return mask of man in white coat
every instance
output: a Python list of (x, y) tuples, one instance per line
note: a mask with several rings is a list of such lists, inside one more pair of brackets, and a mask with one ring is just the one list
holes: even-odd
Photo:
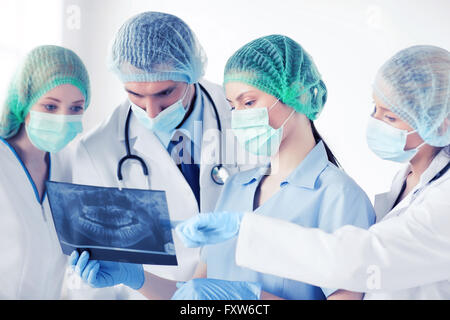
[[(194, 34), (182, 20), (172, 15), (156, 12), (145, 12), (131, 18), (118, 31), (110, 53), (109, 61), (110, 69), (120, 77), (129, 98), (116, 108), (109, 117), (91, 132), (83, 137), (77, 145), (74, 152), (73, 183), (97, 186), (165, 190), (171, 220), (184, 220), (195, 215), (200, 211), (213, 211), (225, 178), (239, 170), (252, 168), (258, 159), (252, 159), (242, 151), (235, 152), (234, 136), (226, 133), (230, 126), (230, 109), (221, 86), (200, 80), (204, 73), (206, 57)], [(199, 250), (185, 248), (173, 232), (178, 266), (146, 266), (146, 270), (157, 276), (179, 281), (190, 279), (198, 262)], [(123, 296), (103, 294), (109, 289), (94, 289), (100, 292), (97, 296), (89, 294), (91, 298), (115, 298)], [(143, 160), (127, 160), (119, 167), (120, 160), (129, 153)], [(144, 169), (148, 169), (148, 176), (144, 175)]]

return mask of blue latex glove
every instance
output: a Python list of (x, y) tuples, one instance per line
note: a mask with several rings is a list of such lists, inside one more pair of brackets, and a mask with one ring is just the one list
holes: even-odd
[(81, 255), (75, 250), (72, 253), (69, 259), (69, 264), (82, 279), (91, 286), (95, 288), (100, 288), (114, 286), (120, 284), (124, 284), (136, 290), (141, 288), (144, 283), (145, 279), (144, 273), (142, 265), (129, 263), (107, 261), (95, 260), (89, 260), (89, 254), (87, 251), (83, 251)]
[(173, 296), (171, 300), (259, 300), (261, 293), (261, 286), (258, 282), (231, 281), (215, 279), (201, 278), (197, 278), (184, 283), (177, 283), (178, 289)]
[(184, 243), (186, 247), (197, 247), (222, 242), (230, 239), (237, 235), (239, 231), (240, 224), (244, 214), (243, 212), (215, 212), (213, 213), (201, 213), (177, 225), (175, 229), (177, 233)]

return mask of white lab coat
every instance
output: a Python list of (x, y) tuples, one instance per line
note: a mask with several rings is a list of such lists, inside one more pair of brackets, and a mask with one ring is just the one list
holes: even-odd
[[(0, 157), (1, 161), (0, 172), (0, 299), (60, 299), (63, 279), (67, 264), (67, 260), (60, 247), (49, 206), (47, 195), (42, 204), (38, 200), (29, 175), (10, 147), (0, 140)], [(58, 155), (53, 154), (51, 158), (51, 170), (50, 179), (56, 181), (66, 181), (70, 179), (68, 172), (63, 170), (66, 161), (61, 161)]]
[[(265, 161), (249, 156), (240, 148), (235, 152), (234, 135), (230, 132), (231, 118), (230, 108), (225, 98), (222, 87), (206, 81), (201, 81), (215, 103), (222, 124), (222, 134), (217, 129), (216, 116), (209, 100), (201, 91), (196, 93), (202, 95), (204, 105), (203, 112), (203, 134), (201, 152), (200, 177), (201, 212), (213, 211), (222, 187), (211, 180), (211, 170), (213, 166), (219, 163), (219, 146), (223, 147), (222, 157), (224, 166), (231, 174), (254, 167), (258, 161)], [(114, 110), (111, 116), (91, 132), (82, 138), (76, 147), (73, 158), (73, 183), (88, 185), (118, 187), (117, 172), (118, 161), (126, 154), (124, 133), (126, 118), (129, 108), (128, 99)], [(195, 197), (189, 185), (168, 153), (156, 136), (140, 124), (133, 114), (130, 121), (129, 137), (132, 153), (143, 158), (149, 169), (150, 190), (165, 190), (168, 203), (169, 214), (171, 220), (185, 220), (197, 214), (199, 210)], [(173, 231), (174, 242), (179, 266), (145, 266), (145, 269), (161, 277), (173, 280), (182, 281), (191, 279), (199, 258), (199, 249), (186, 248)], [(123, 165), (124, 187), (130, 188), (147, 189), (147, 182), (143, 175), (141, 165), (136, 161), (128, 161)]]
[(450, 158), (444, 149), (434, 159), (428, 168), (422, 175), (419, 183), (394, 209), (390, 210), (398, 195), (409, 168), (402, 170), (394, 179), (391, 192), (376, 196), (375, 208), (380, 221), (367, 230), (351, 226), (344, 226), (331, 235), (317, 229), (308, 229), (286, 222), (252, 214), (246, 214), (241, 225), (236, 254), (236, 261), (238, 265), (262, 272), (309, 283), (319, 286), (340, 288), (358, 292), (367, 292), (364, 299), (450, 299), (450, 171), (434, 182), (428, 183), (448, 162)]

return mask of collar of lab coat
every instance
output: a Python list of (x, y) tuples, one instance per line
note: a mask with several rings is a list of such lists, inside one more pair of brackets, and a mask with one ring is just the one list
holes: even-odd
[(130, 148), (135, 150), (145, 155), (150, 158), (157, 152), (158, 144), (163, 148), (163, 147), (159, 140), (151, 131), (142, 126), (134, 114), (130, 110), (130, 105), (128, 99), (124, 101), (120, 107), (120, 111), (118, 124), (118, 133), (119, 141), (125, 143), (125, 125), (128, 112), (131, 112), (129, 127), (129, 138)]
[[(223, 89), (219, 90), (215, 89), (213, 84), (205, 80), (200, 81), (200, 83), (206, 90), (210, 94), (212, 98), (215, 102), (217, 111), (221, 120), (222, 130), (226, 129), (229, 125), (231, 117), (231, 113), (229, 108), (221, 108), (218, 101), (225, 101), (225, 97)], [(214, 121), (207, 121), (210, 125), (208, 128), (218, 129), (217, 126), (215, 113), (211, 104), (211, 101), (202, 93), (202, 101), (204, 105), (203, 112), (203, 119), (210, 118), (214, 119)], [(199, 92), (203, 92), (200, 90), (199, 88)]]
[[(392, 183), (390, 191), (383, 193), (375, 195), (374, 208), (376, 215), (376, 221), (378, 222), (384, 218), (391, 210), (395, 201), (397, 198), (402, 187), (404, 181), (410, 170), (409, 165), (402, 168), (395, 176)], [(400, 205), (400, 203), (396, 206)]]
[[(229, 141), (227, 145), (226, 133), (230, 126), (231, 113), (228, 108), (220, 106), (220, 101), (225, 101), (225, 97), (223, 91), (213, 87), (213, 84), (203, 80), (200, 83), (211, 96), (215, 103), (217, 112), (219, 116), (222, 131), (220, 133), (219, 131), (214, 107), (209, 99), (202, 93), (203, 113), (202, 124), (203, 130), (201, 150), (201, 163), (212, 166), (220, 163), (225, 165), (227, 156), (227, 147), (233, 146)], [(220, 154), (223, 159), (218, 159)], [(217, 149), (221, 147), (221, 152)]]
[[(199, 130), (196, 126), (196, 123), (200, 123), (199, 129), (201, 129), (202, 118), (203, 112), (203, 104), (204, 106), (203, 97), (199, 85), (194, 83), (195, 89), (195, 96), (194, 100), (193, 109), (189, 116), (184, 122), (180, 128), (175, 130), (172, 134), (170, 140), (178, 141), (177, 137), (177, 131), (185, 131), (190, 141), (192, 141), (196, 148), (201, 149), (201, 138), (202, 132), (195, 132)], [(166, 148), (168, 146), (163, 146)]]
[[(180, 137), (184, 137), (182, 139), (184, 147), (185, 147), (183, 152), (196, 159), (192, 159), (196, 164), (200, 164), (200, 159), (202, 142), (203, 126), (203, 119), (204, 97), (197, 82), (195, 85), (195, 95), (193, 109), (189, 116), (179, 128), (174, 130), (167, 141), (161, 140), (166, 151), (171, 140), (172, 141), (179, 141)], [(192, 147), (195, 150), (191, 150)]]
[(447, 165), (450, 160), (449, 152), (450, 148), (450, 146), (446, 146), (448, 147), (443, 148), (435, 157), (432, 161), (429, 166), (421, 176), (419, 182), (418, 187), (421, 188), (427, 184), (430, 180), (434, 178), (435, 175)]
[[(128, 112), (131, 112), (130, 107), (131, 109), (128, 99), (127, 99), (120, 105), (119, 109), (120, 111), (117, 124), (117, 129), (119, 140), (119, 141), (124, 142), (125, 140), (125, 127), (126, 119), (128, 115)], [(131, 139), (135, 138), (137, 133), (133, 130), (133, 127), (132, 122), (134, 122), (134, 117), (132, 113), (130, 121), (130, 125), (129, 138)]]
[(428, 167), (421, 176), (419, 182), (415, 188), (394, 208), (392, 210), (392, 207), (399, 194), (405, 180), (411, 169), (410, 163), (407, 165), (398, 172), (394, 178), (390, 191), (385, 193), (375, 195), (375, 201), (374, 206), (377, 218), (377, 222), (384, 218), (392, 211), (396, 211), (403, 208), (410, 203), (412, 197), (417, 191), (426, 187), (431, 179), (433, 179), (436, 174), (446, 166), (450, 159), (448, 154), (449, 146), (443, 149), (437, 154)]
[[(308, 153), (308, 154), (303, 160), (286, 179), (282, 184), (286, 183), (303, 188), (314, 189), (316, 181), (319, 176), (328, 164), (328, 157), (322, 140)], [(263, 175), (265, 175), (270, 165), (269, 163), (268, 165), (252, 170), (240, 174), (237, 182), (244, 185), (260, 180)]]

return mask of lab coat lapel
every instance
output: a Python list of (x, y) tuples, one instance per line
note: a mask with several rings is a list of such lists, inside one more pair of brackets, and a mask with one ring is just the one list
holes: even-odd
[(401, 170), (395, 177), (391, 186), (391, 191), (384, 193), (375, 195), (374, 205), (374, 209), (376, 213), (376, 221), (378, 222), (385, 218), (390, 212), (399, 209), (401, 203), (397, 204), (394, 210), (392, 208), (401, 190), (404, 181), (406, 176), (410, 169), (408, 164), (408, 166)]
[(384, 217), (390, 210), (395, 200), (396, 199), (392, 200), (392, 196), (391, 192), (388, 192), (384, 193), (375, 195), (374, 205), (374, 209), (376, 214), (376, 222), (377, 222), (381, 221)]
[[(116, 116), (117, 127), (114, 139), (117, 139), (120, 152), (119, 151), (120, 157), (116, 158), (114, 164), (118, 163), (119, 160), (126, 155), (125, 132), (126, 126), (126, 122), (129, 112), (131, 116), (130, 118), (128, 135), (129, 137), (129, 143), (132, 153), (142, 157), (142, 154), (139, 154), (133, 149), (136, 141), (136, 136), (138, 133), (136, 129), (137, 125), (132, 113), (131, 114), (130, 105), (128, 99), (119, 106), (119, 112)], [(110, 174), (109, 171), (98, 174), (103, 175), (103, 181), (109, 181), (108, 183), (104, 183), (105, 186), (112, 183), (117, 187), (121, 186), (126, 188), (147, 189), (147, 182), (143, 174), (142, 166), (137, 161), (131, 160), (126, 160), (122, 166), (122, 170), (123, 180), (121, 185), (115, 173), (113, 181), (109, 178)]]
[[(126, 120), (129, 112), (131, 112), (130, 107), (128, 100), (127, 100), (122, 103), (120, 107), (120, 111), (118, 115), (117, 126), (117, 137), (122, 144), (125, 140), (125, 130)], [(132, 131), (131, 123), (130, 125), (130, 138), (134, 138), (135, 137), (131, 135), (133, 130)]]
[[(429, 181), (442, 169), (443, 169), (448, 162), (448, 158), (445, 153), (445, 150), (441, 150), (439, 154), (435, 156), (435, 157), (423, 174), (421, 175), (419, 183), (409, 193), (398, 205), (383, 218), (386, 219), (402, 214), (421, 193), (429, 184)], [(405, 169), (398, 174), (394, 179), (393, 188), (395, 184), (396, 191), (394, 192), (395, 200), (399, 193), (402, 185), (410, 169), (409, 164)]]
[[(133, 115), (130, 122), (130, 144), (135, 153), (143, 157), (149, 169), (150, 189), (160, 189), (164, 186), (173, 189), (178, 189), (180, 193), (189, 194), (188, 198), (184, 201), (191, 201), (197, 208), (197, 203), (194, 195), (189, 185), (175, 163), (157, 137), (149, 130), (142, 126)], [(158, 165), (161, 166), (166, 166), (169, 168), (170, 176), (167, 176), (167, 181), (155, 181), (152, 177), (152, 173)]]
[[(200, 169), (200, 193), (201, 211), (204, 212), (213, 211), (218, 197), (221, 191), (221, 186), (213, 182), (211, 176), (211, 171), (214, 166), (221, 163), (219, 150), (225, 143), (222, 133), (218, 130), (216, 117), (213, 106), (207, 97), (201, 92), (202, 97), (203, 109), (203, 123)], [(217, 110), (218, 111), (222, 126), (228, 121), (229, 121), (223, 113), (219, 105), (220, 101), (214, 97), (212, 88), (209, 88), (208, 83), (201, 82), (202, 84), (215, 101)]]

